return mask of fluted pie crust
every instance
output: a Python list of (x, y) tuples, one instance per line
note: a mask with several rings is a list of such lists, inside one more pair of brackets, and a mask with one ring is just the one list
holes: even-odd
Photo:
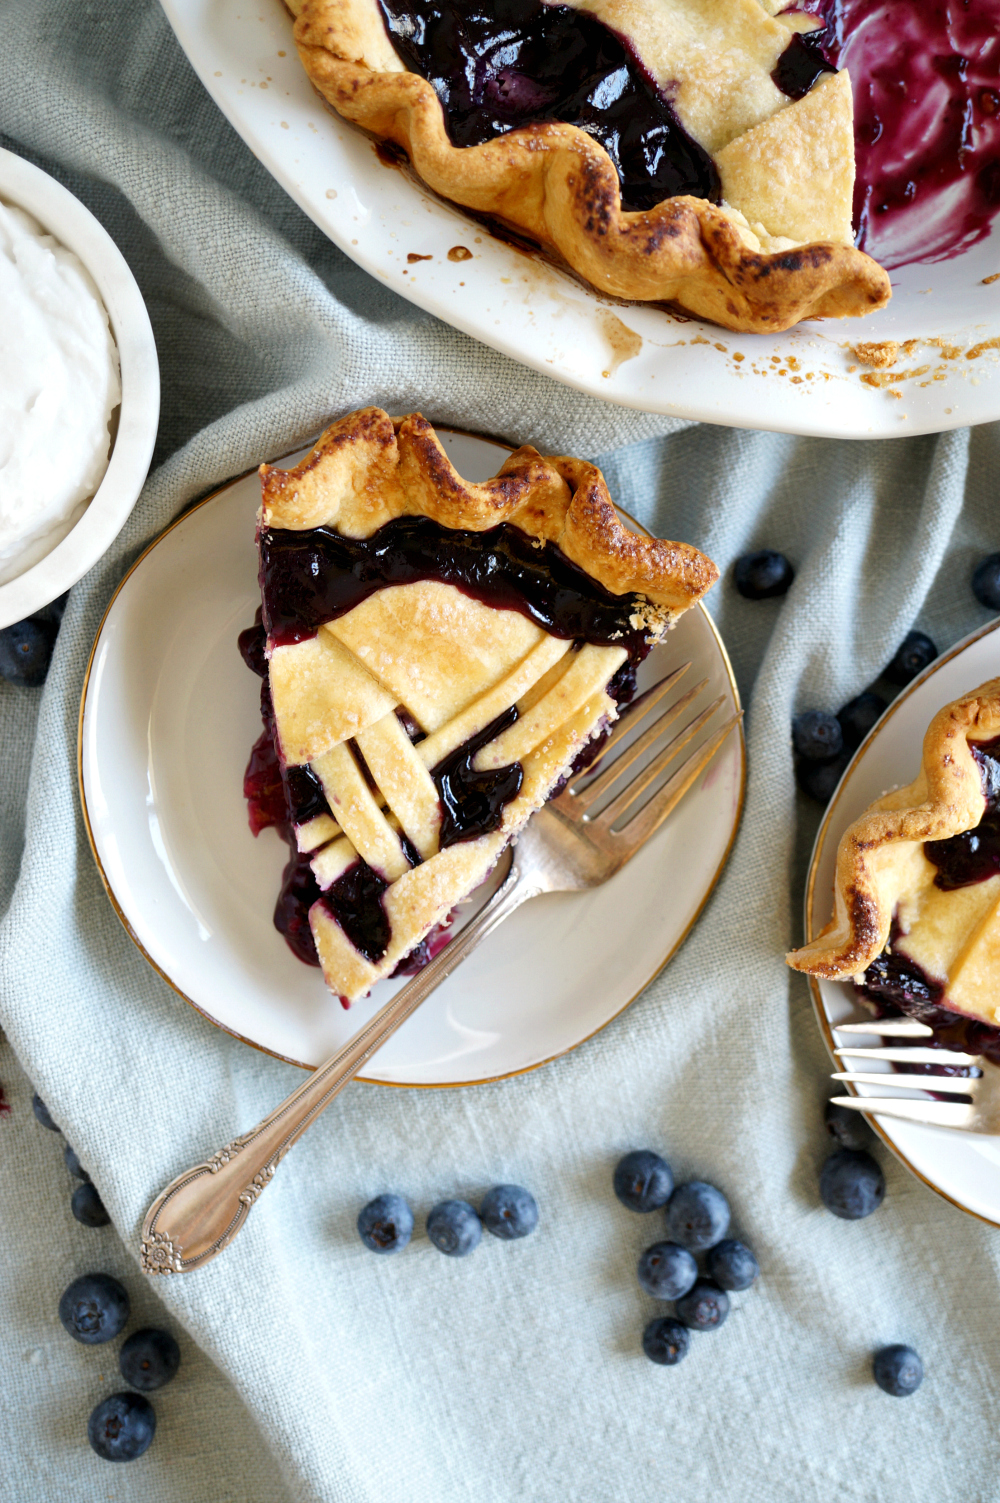
[[(519, 609), (498, 609), (440, 578), (385, 586), (296, 641), (267, 640), (269, 684), (282, 762), (286, 768), (307, 765), (321, 782), (330, 811), (299, 825), (294, 834), (322, 890), (328, 891), (361, 857), (387, 886), (381, 900), (388, 926), (388, 946), (375, 960), (362, 953), (323, 901), (313, 904), (308, 919), (327, 985), (345, 1000), (354, 1000), (394, 969), (488, 874), (507, 843), (549, 795), (590, 740), (618, 715), (607, 687), (629, 656), (625, 644), (578, 641), (550, 634)], [(510, 523), (542, 549), (548, 542), (613, 596), (623, 597), (622, 630), (655, 641), (681, 612), (697, 602), (718, 576), (714, 564), (690, 546), (636, 536), (620, 524), (600, 470), (582, 461), (519, 448), (485, 484), (466, 483), (455, 471), (429, 423), (418, 414), (394, 420), (378, 408), (352, 413), (329, 428), (306, 458), (291, 471), (261, 466), (260, 536), (322, 528), (347, 538), (368, 539), (399, 518), (425, 518), (467, 536)], [(473, 768), (484, 773), (518, 764), (524, 777), (495, 830), (440, 847), (442, 807), (431, 771), (516, 706), (517, 716), (477, 750)], [(397, 710), (419, 729), (419, 740), (408, 734)]]
[(786, 956), (790, 967), (830, 981), (859, 977), (886, 948), (895, 921), (907, 951), (932, 979), (946, 985), (944, 1005), (996, 1024), (1000, 998), (1000, 876), (945, 892), (935, 885), (937, 870), (924, 852), (924, 842), (944, 840), (977, 828), (986, 810), (981, 771), (970, 750), (970, 743), (988, 742), (1000, 735), (1000, 679), (994, 679), (938, 711), (925, 734), (921, 770), (915, 781), (876, 800), (842, 835), (837, 852), (834, 917), (812, 942)]
[(632, 37), (649, 71), (669, 90), (682, 123), (713, 156), (725, 195), (721, 207), (688, 195), (669, 198), (645, 213), (623, 211), (617, 170), (601, 144), (577, 126), (556, 122), (531, 123), (475, 146), (455, 147), (448, 136), (443, 108), (431, 83), (406, 69), (389, 41), (376, 0), (289, 0), (299, 55), (312, 84), (335, 111), (378, 137), (404, 147), (419, 177), (443, 197), (508, 224), (556, 254), (598, 290), (624, 299), (665, 302), (736, 331), (783, 331), (805, 318), (861, 316), (885, 305), (891, 295), (888, 275), (852, 243), (851, 208), (854, 174), (853, 104), (847, 72), (825, 74), (799, 101), (787, 100), (769, 76), (793, 33), (813, 23), (774, 0), (668, 0), (652, 8), (649, 0), (588, 0), (585, 8)]

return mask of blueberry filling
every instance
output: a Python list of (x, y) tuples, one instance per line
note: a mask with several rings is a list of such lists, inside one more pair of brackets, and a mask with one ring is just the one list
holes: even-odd
[(780, 57), (771, 77), (776, 86), (792, 100), (799, 100), (805, 96), (824, 72), (836, 71), (833, 64), (827, 60), (824, 50), (830, 40), (825, 28), (815, 32), (802, 34), (796, 33)]
[(389, 38), (408, 70), (430, 81), (441, 101), (449, 137), (457, 147), (472, 147), (529, 124), (558, 121), (578, 126), (599, 141), (613, 161), (620, 180), (623, 208), (647, 211), (668, 197), (686, 193), (720, 203), (719, 177), (711, 157), (683, 128), (665, 91), (656, 85), (628, 40), (582, 9), (530, 0), (378, 0)]
[(523, 781), (523, 770), (519, 762), (485, 772), (475, 772), (473, 762), (478, 751), (512, 725), (518, 718), (517, 706), (513, 706), (444, 759), (431, 773), (441, 798), (442, 816), (439, 843), (442, 850), (456, 843), (490, 833), (498, 828), (502, 820), (504, 807), (517, 796)]
[(969, 743), (972, 755), (980, 769), (986, 808), (980, 823), (973, 829), (940, 841), (926, 842), (923, 849), (929, 860), (938, 868), (935, 885), (946, 892), (988, 880), (1000, 873), (1000, 736), (988, 742)]
[(350, 942), (371, 964), (377, 964), (385, 954), (390, 940), (390, 924), (384, 907), (383, 896), (389, 884), (360, 857), (321, 896), (322, 904), (337, 922)]

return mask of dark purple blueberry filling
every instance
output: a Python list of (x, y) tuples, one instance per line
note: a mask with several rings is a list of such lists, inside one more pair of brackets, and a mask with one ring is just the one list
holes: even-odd
[(238, 649), (247, 667), (262, 679), (267, 673), (266, 644), (266, 633), (262, 623), (262, 610), (259, 606), (256, 611), (253, 625), (240, 633), (238, 637)]
[(836, 71), (832, 63), (828, 61), (824, 51), (830, 40), (826, 28), (815, 32), (804, 34), (796, 33), (780, 57), (771, 77), (776, 86), (791, 99), (798, 100), (805, 96), (824, 72)]
[(941, 841), (925, 842), (924, 853), (938, 869), (934, 884), (942, 890), (947, 891), (982, 882), (1000, 874), (1000, 737), (987, 742), (969, 743), (972, 755), (980, 769), (986, 808), (978, 827)]
[(519, 793), (523, 780), (523, 769), (518, 762), (488, 772), (476, 772), (472, 766), (477, 752), (516, 722), (519, 714), (515, 705), (510, 708), (448, 756), (432, 770), (432, 776), (438, 789), (442, 806), (442, 819), (439, 840), (441, 849), (495, 831), (501, 824), (504, 808)]
[(514, 525), (503, 523), (485, 533), (448, 529), (426, 517), (403, 516), (388, 523), (366, 539), (350, 539), (327, 527), (301, 531), (266, 529), (259, 534), (260, 570), (265, 622), (276, 645), (293, 643), (313, 635), (321, 624), (341, 617), (381, 588), (427, 580), (446, 582), (493, 608), (517, 610), (553, 636), (605, 645), (622, 644), (636, 662), (646, 655), (645, 633), (632, 627), (629, 619), (643, 604), (638, 595), (614, 596), (549, 542), (542, 546)]
[(320, 901), (339, 925), (350, 942), (371, 964), (377, 964), (383, 957), (389, 944), (391, 929), (382, 898), (389, 884), (360, 857), (320, 896)]
[(319, 900), (322, 894), (311, 868), (309, 856), (298, 852), (292, 827), (286, 823), (279, 828), (290, 848), (290, 858), (284, 870), (281, 887), (273, 915), (274, 926), (281, 933), (292, 952), (305, 963), (316, 967), (320, 964), (308, 918), (310, 908)]
[(380, 0), (380, 8), (392, 45), (409, 70), (430, 81), (442, 103), (447, 130), (456, 147), (475, 146), (528, 124), (558, 121), (578, 126), (599, 141), (611, 158), (620, 179), (623, 208), (646, 211), (673, 195), (688, 194), (720, 203), (720, 180), (711, 156), (684, 130), (665, 91), (658, 87), (627, 40), (582, 9), (527, 0)]

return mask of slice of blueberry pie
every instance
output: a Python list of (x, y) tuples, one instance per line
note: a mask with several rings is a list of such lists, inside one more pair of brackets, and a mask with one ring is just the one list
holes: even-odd
[(886, 304), (891, 293), (887, 273), (853, 245), (852, 211), (855, 165), (852, 92), (848, 72), (835, 70), (815, 38), (826, 37), (823, 20), (786, 0), (493, 0), (289, 0), (300, 58), (319, 94), (341, 115), (406, 151), (422, 181), (447, 198), (512, 227), (548, 249), (602, 292), (626, 299), (665, 302), (733, 329), (756, 332), (786, 329), (805, 317), (862, 315)]
[(1000, 680), (994, 679), (937, 712), (925, 735), (921, 771), (914, 783), (880, 797), (844, 834), (838, 846), (834, 918), (811, 943), (787, 957), (791, 967), (827, 979), (851, 979), (877, 1015), (901, 1013), (917, 1017), (944, 1032), (974, 1026), (976, 1049), (1000, 1055)]
[(329, 988), (348, 1003), (399, 968), (423, 964), (439, 943), (452, 909), (486, 878), (509, 840), (596, 743), (634, 691), (636, 666), (681, 612), (697, 602), (718, 576), (714, 564), (690, 546), (640, 537), (621, 524), (600, 471), (583, 461), (520, 449), (485, 484), (469, 484), (456, 473), (431, 426), (418, 413), (396, 421), (374, 407), (349, 415), (328, 429), (308, 456), (291, 471), (263, 466), (258, 538), (262, 605), (258, 623), (240, 637), (244, 658), (262, 677), (262, 730), (244, 779), (253, 830), (276, 824), (292, 847), (274, 919), (299, 958), (321, 965)]

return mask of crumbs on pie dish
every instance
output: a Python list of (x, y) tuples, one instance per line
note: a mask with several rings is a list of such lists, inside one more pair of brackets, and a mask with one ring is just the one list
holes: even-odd
[(505, 846), (572, 770), (586, 766), (635, 688), (637, 666), (678, 616), (700, 599), (718, 577), (714, 564), (691, 546), (638, 536), (621, 524), (599, 469), (583, 461), (520, 448), (482, 485), (459, 477), (429, 423), (417, 413), (398, 420), (369, 407), (329, 427), (307, 457), (291, 471), (262, 466), (258, 540), (262, 605), (255, 625), (240, 635), (244, 659), (261, 677), (262, 735), (253, 749), (244, 784), (253, 832), (276, 825), (291, 848), (274, 922), (300, 959), (321, 965), (327, 984), (347, 1005), (383, 977), (419, 967), (441, 946), (451, 911), (489, 875)]
[(852, 85), (807, 38), (824, 31), (822, 19), (776, 0), (590, 0), (551, 6), (539, 0), (501, 0), (489, 7), (459, 0), (289, 0), (300, 58), (315, 88), (340, 115), (404, 149), (421, 179), (446, 198), (506, 224), (557, 255), (599, 291), (624, 299), (663, 302), (737, 331), (776, 332), (807, 318), (864, 315), (887, 304), (891, 291), (886, 271), (855, 246), (852, 222), (855, 164)]

